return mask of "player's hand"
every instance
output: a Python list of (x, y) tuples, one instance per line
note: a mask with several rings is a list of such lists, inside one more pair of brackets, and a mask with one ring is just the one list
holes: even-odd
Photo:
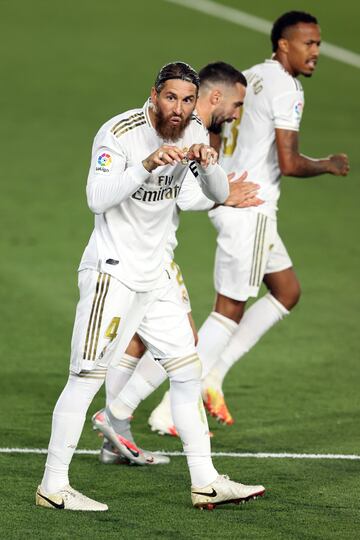
[(345, 176), (349, 173), (350, 169), (348, 156), (345, 154), (335, 154), (328, 157), (330, 164), (329, 169), (329, 173), (338, 176)]
[(249, 174), (245, 171), (240, 177), (234, 180), (235, 173), (230, 173), (228, 177), (230, 193), (229, 196), (224, 203), (225, 206), (230, 206), (240, 208), (246, 208), (252, 206), (260, 206), (264, 201), (258, 198), (257, 195), (260, 188), (259, 184), (245, 181), (248, 175)]
[(187, 158), (191, 161), (195, 161), (199, 163), (204, 169), (210, 164), (215, 164), (217, 161), (218, 155), (215, 149), (208, 145), (202, 144), (193, 144), (189, 149), (187, 153)]
[(161, 166), (170, 164), (171, 165), (175, 165), (180, 162), (185, 158), (184, 152), (179, 148), (175, 146), (167, 145), (163, 145), (158, 149), (141, 162), (145, 169), (149, 172), (151, 172), (158, 167)]

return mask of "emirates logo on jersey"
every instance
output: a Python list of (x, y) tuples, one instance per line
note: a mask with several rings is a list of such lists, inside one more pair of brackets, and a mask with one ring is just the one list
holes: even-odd
[(160, 187), (160, 189), (147, 189), (142, 185), (132, 196), (133, 199), (144, 202), (153, 203), (170, 199), (176, 199), (178, 196), (181, 189), (181, 185), (177, 185), (170, 187)]

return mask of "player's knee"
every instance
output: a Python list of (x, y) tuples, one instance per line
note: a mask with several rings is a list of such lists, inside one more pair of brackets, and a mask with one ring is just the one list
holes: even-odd
[(137, 334), (135, 334), (131, 340), (126, 350), (126, 353), (135, 358), (141, 358), (144, 353), (146, 349), (143, 343)]
[(216, 300), (214, 311), (221, 314), (225, 317), (230, 319), (237, 323), (239, 323), (243, 315), (246, 303), (244, 301), (240, 301), (218, 294)]
[(297, 280), (293, 280), (287, 287), (281, 290), (272, 293), (275, 298), (289, 311), (295, 307), (299, 301), (301, 296), (301, 288), (299, 283)]
[(286, 306), (288, 310), (291, 310), (299, 302), (301, 294), (301, 288), (299, 283), (296, 279), (290, 288), (287, 299), (288, 305)]

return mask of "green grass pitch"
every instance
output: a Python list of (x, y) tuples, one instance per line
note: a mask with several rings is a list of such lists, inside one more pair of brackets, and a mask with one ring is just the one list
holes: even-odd
[[(92, 216), (86, 205), (84, 191), (92, 139), (99, 126), (114, 114), (143, 104), (159, 67), (172, 59), (182, 59), (198, 67), (220, 58), (244, 69), (270, 55), (270, 43), (267, 36), (161, 0), (128, 2), (117, 0), (64, 2), (5, 0), (1, 2), (2, 67), (0, 136), (2, 151), (0, 303), (1, 314), (0, 345), (2, 364), (0, 381), (1, 447), (46, 448), (49, 438), (52, 409), (67, 377), (70, 336), (77, 297), (76, 268), (92, 227)], [(315, 157), (347, 151), (352, 165), (349, 178), (283, 179), (279, 226), (302, 284), (303, 298), (291, 316), (275, 328), (230, 372), (225, 389), (236, 423), (228, 429), (211, 422), (214, 451), (359, 454), (359, 202), (359, 70), (323, 56), (312, 80), (303, 80), (306, 102), (301, 134), (301, 151)], [(190, 505), (188, 472), (183, 457), (174, 457), (167, 468), (102, 467), (94, 456), (75, 456), (71, 471), (71, 484), (85, 493), (109, 504), (110, 512), (100, 515), (48, 511), (34, 507), (34, 493), (42, 474), (45, 459), (42, 455), (0, 453), (1, 483), (0, 537), (6, 539), (158, 538), (307, 539), (359, 539), (359, 461), (233, 458), (214, 458), (218, 470), (244, 482), (261, 482), (269, 489), (265, 498), (242, 506), (218, 508), (213, 512), (197, 512)], [(206, 215), (191, 213), (182, 216), (177, 257), (190, 291), (195, 319), (199, 326), (211, 308), (213, 299), (212, 272), (215, 236)], [(273, 21), (282, 12), (293, 8), (309, 10), (319, 17), (325, 41), (358, 52), (360, 6), (355, 0), (345, 0), (335, 7), (324, 0), (312, 2), (225, 0), (221, 2)], [(134, 433), (139, 444), (150, 449), (181, 450), (180, 441), (151, 435), (146, 424), (149, 413), (160, 398), (162, 388), (139, 407), (134, 422)], [(100, 443), (87, 422), (79, 448), (97, 449)], [(91, 405), (89, 416), (104, 403), (102, 392)]]

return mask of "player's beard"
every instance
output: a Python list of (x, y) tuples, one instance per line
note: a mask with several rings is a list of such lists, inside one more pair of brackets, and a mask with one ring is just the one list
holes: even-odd
[(182, 118), (180, 122), (176, 125), (172, 125), (168, 122), (172, 116), (179, 116), (177, 115), (172, 115), (166, 118), (160, 108), (154, 109), (155, 117), (155, 128), (158, 134), (163, 140), (168, 141), (175, 142), (181, 138), (186, 128), (189, 124), (191, 119), (191, 114), (186, 118)]
[(209, 132), (212, 133), (216, 134), (220, 134), (222, 130), (222, 126), (223, 122), (217, 122), (213, 117), (210, 125), (208, 129)]
[(234, 119), (230, 118), (227, 118), (218, 114), (219, 115), (212, 115), (211, 120), (210, 127), (209, 125), (208, 131), (215, 134), (220, 134), (222, 130), (224, 122), (230, 122)]

